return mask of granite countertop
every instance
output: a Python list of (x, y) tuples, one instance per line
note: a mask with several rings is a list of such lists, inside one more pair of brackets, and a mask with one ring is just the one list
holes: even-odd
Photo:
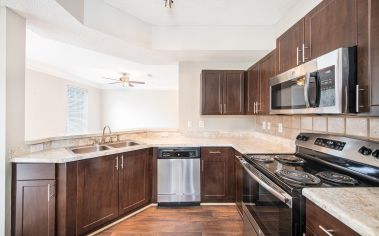
[(241, 153), (293, 153), (295, 150), (295, 146), (289, 141), (284, 142), (277, 139), (270, 140), (258, 137), (254, 137), (212, 138), (195, 138), (183, 136), (175, 137), (138, 138), (132, 140), (143, 144), (137, 146), (133, 146), (124, 148), (115, 148), (104, 151), (84, 154), (75, 154), (68, 149), (64, 148), (60, 148), (37, 152), (14, 157), (9, 162), (22, 163), (63, 163), (102, 156), (115, 154), (130, 151), (152, 147), (196, 146), (228, 146), (232, 147)]
[(359, 187), (355, 188), (304, 188), (302, 194), (308, 199), (355, 231), (361, 235), (368, 236), (374, 236), (379, 235), (379, 207), (378, 203), (379, 197), (379, 188), (370, 188)]

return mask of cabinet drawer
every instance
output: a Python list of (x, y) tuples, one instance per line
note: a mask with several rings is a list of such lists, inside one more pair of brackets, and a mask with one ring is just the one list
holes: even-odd
[(226, 158), (229, 156), (230, 148), (224, 147), (207, 147), (205, 148), (201, 148), (201, 157), (202, 159), (207, 158)]
[[(354, 231), (350, 228), (337, 219), (332, 216), (328, 213), (311, 202), (312, 201), (306, 200), (306, 226), (309, 231), (309, 234), (307, 231), (307, 235), (327, 236), (331, 235), (338, 236), (348, 236), (346, 235), (352, 236), (359, 235)], [(331, 232), (329, 235), (327, 231)]]
[(13, 167), (13, 175), (15, 178), (15, 180), (52, 180), (56, 178), (55, 175), (55, 164), (14, 164)]

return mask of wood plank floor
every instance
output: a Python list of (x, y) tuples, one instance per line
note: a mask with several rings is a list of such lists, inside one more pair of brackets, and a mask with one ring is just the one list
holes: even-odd
[(161, 236), (165, 235), (172, 236), (219, 236), (242, 236), (243, 225), (242, 220), (235, 206), (199, 206), (197, 207), (171, 208), (151, 207), (144, 211), (98, 234), (100, 236), (117, 236), (121, 235), (130, 236)]

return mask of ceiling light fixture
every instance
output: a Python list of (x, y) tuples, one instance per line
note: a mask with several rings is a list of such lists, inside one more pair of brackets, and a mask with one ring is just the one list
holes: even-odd
[(165, 2), (165, 7), (168, 8), (172, 8), (173, 0), (164, 0)]

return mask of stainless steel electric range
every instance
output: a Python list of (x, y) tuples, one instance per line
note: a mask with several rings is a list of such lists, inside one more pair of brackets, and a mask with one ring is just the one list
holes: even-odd
[(246, 154), (240, 163), (244, 166), (243, 181), (243, 195), (244, 235), (282, 235), (299, 236), (305, 234), (305, 199), (301, 193), (303, 188), (314, 187), (368, 187), (379, 186), (379, 143), (372, 142), (338, 136), (310, 133), (300, 133), (296, 139), (296, 153), (292, 154)]

